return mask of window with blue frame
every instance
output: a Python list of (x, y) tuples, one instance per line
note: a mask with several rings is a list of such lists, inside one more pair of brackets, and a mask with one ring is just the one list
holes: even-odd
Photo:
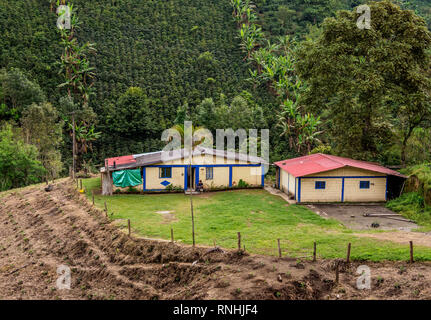
[(359, 189), (369, 189), (370, 187), (370, 181), (360, 181), (359, 187), (361, 188)]
[(324, 181), (316, 181), (315, 184), (315, 189), (325, 189), (326, 187), (326, 182)]
[(212, 180), (213, 178), (213, 167), (206, 167), (206, 180)]
[(172, 178), (172, 167), (162, 167), (160, 168), (159, 169), (159, 178)]

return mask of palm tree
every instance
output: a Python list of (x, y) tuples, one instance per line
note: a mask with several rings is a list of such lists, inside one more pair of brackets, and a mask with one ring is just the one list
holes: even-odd
[[(181, 145), (183, 149), (185, 146), (185, 137), (188, 135), (192, 137), (192, 141), (189, 152), (189, 157), (188, 176), (191, 177), (192, 160), (192, 156), (193, 152), (198, 145), (202, 144), (205, 138), (198, 140), (194, 140), (194, 134), (199, 130), (204, 128), (200, 127), (194, 127), (191, 125), (187, 127), (183, 124), (175, 124), (171, 129), (176, 130), (180, 134), (181, 138)], [(192, 228), (193, 246), (195, 246), (194, 218), (193, 203), (192, 196), (194, 191), (190, 190), (190, 202), (191, 210)], [(184, 186), (185, 189), (189, 187)], [(171, 138), (170, 142), (174, 138)]]
[(288, 99), (283, 102), (282, 110), (277, 116), (277, 125), (282, 131), (280, 136), (286, 136), (289, 140), (289, 144), (290, 148), (294, 148), (295, 141), (294, 136), (298, 135), (297, 134), (297, 125), (296, 121), (299, 115), (298, 110), (297, 103)]
[(311, 146), (316, 143), (321, 143), (321, 141), (322, 140), (318, 139), (318, 136), (324, 132), (322, 131), (318, 131), (318, 127), (321, 123), (320, 117), (319, 115), (316, 119), (313, 114), (307, 113), (304, 117), (306, 120), (306, 125), (303, 131), (303, 140), (307, 148), (308, 155), (311, 151)]
[(296, 97), (295, 101), (288, 99), (283, 102), (282, 110), (277, 116), (277, 125), (282, 131), (280, 136), (288, 137), (290, 149), (296, 147), (296, 152), (306, 154), (311, 152), (312, 145), (321, 141), (317, 137), (323, 132), (318, 130), (318, 128), (321, 123), (320, 117), (316, 117), (309, 113), (301, 115), (298, 105), (298, 97)]
[[(185, 128), (184, 124), (175, 124), (171, 129), (175, 130), (180, 134), (181, 138), (181, 147), (184, 148), (185, 142)], [(193, 150), (199, 145), (203, 143), (204, 139), (205, 138), (201, 138), (203, 139), (197, 140), (192, 139), (192, 146)], [(191, 136), (193, 137), (195, 133), (204, 128), (200, 126), (196, 127), (192, 125), (190, 128), (191, 128)], [(171, 139), (167, 142), (171, 142), (172, 141), (172, 137)]]
[[(100, 138), (102, 132), (96, 132), (93, 124), (90, 128), (86, 128), (85, 124), (81, 123), (80, 125), (76, 124), (75, 127), (76, 151), (77, 159), (78, 166), (81, 162), (80, 159), (82, 159), (83, 155), (89, 153), (87, 152), (93, 150), (92, 142)], [(73, 130), (73, 124), (69, 123), (70, 130)]]

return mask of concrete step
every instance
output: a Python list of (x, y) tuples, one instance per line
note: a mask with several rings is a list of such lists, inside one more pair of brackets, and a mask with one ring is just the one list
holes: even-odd
[(200, 192), (193, 190), (186, 190), (185, 193), (186, 195), (190, 195), (192, 193), (194, 195), (199, 195), (200, 193)]

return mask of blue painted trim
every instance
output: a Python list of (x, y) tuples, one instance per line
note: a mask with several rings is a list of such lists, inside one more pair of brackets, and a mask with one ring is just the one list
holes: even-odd
[[(370, 189), (370, 181), (359, 181), (359, 188), (362, 189)], [(369, 183), (368, 184), (367, 186), (364, 186), (361, 184), (365, 182)]]
[(261, 186), (264, 187), (264, 179), (265, 175), (264, 171), (265, 173), (264, 165), (262, 165), (261, 168), (262, 172), (261, 170)]
[(197, 188), (197, 186), (199, 183), (199, 172), (200, 170), (198, 166), (195, 171), (195, 188)]
[[(166, 189), (145, 189), (147, 190), (143, 190), (148, 192), (161, 191), (166, 191)], [(184, 190), (183, 188), (182, 190)]]
[(299, 178), (298, 181), (298, 203), (302, 202), (301, 201), (301, 178)]
[(387, 202), (388, 194), (388, 177), (386, 177), (386, 188), (385, 199)]
[(342, 189), (341, 198), (341, 202), (344, 202), (344, 192), (345, 178), (342, 178)]
[(143, 190), (146, 191), (146, 167), (143, 167)]
[(321, 179), (335, 178), (337, 179), (344, 178), (365, 178), (363, 179), (370, 178), (387, 178), (387, 176), (305, 176), (300, 178), (304, 178)]
[(187, 190), (188, 180), (188, 166), (185, 166), (184, 169), (184, 190)]
[[(172, 166), (162, 166), (164, 167), (159, 167), (159, 171), (159, 179), (167, 179), (172, 178), (172, 170), (173, 172), (172, 168), (173, 170)], [(162, 168), (168, 168), (172, 169), (170, 171), (170, 176), (162, 176), (162, 170), (160, 170), (160, 169), (164, 169)]]
[(315, 181), (315, 189), (326, 189), (326, 181)]
[[(262, 165), (260, 164), (218, 164), (210, 165), (199, 164), (195, 165), (192, 165), (192, 167), (259, 167)], [(186, 167), (189, 165), (149, 165), (145, 167), (154, 167), (158, 168), (169, 167)]]
[(297, 200), (297, 187), (296, 189), (297, 182), (297, 178), (295, 178), (295, 190), (294, 188), (295, 196), (295, 200)]
[(281, 175), (281, 171), (279, 167), (277, 168), (278, 170), (278, 189), (281, 189), (280, 180)]
[[(206, 180), (213, 180), (213, 167), (206, 167)], [(210, 169), (212, 170), (209, 170)]]
[[(192, 165), (191, 168), (196, 168), (196, 173), (195, 178), (196, 186), (199, 182), (199, 168), (204, 167), (229, 167), (229, 187), (232, 187), (232, 167), (260, 167), (264, 168), (264, 165), (260, 164), (226, 164), (204, 165), (197, 165)], [(164, 168), (168, 167), (173, 168), (184, 168), (184, 190), (187, 190), (188, 180), (188, 169), (189, 165), (150, 165), (146, 166), (142, 166), (143, 170), (143, 191), (163, 191), (167, 189), (146, 189), (146, 167), (157, 168)], [(160, 177), (160, 170), (159, 173), (159, 179), (167, 179), (172, 178), (172, 169), (171, 171), (171, 177)], [(262, 173), (262, 187), (264, 184), (264, 176)], [(279, 180), (281, 173), (280, 171)]]

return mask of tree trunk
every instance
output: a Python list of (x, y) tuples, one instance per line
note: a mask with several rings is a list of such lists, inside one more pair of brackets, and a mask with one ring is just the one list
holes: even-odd
[(406, 165), (406, 149), (408, 140), (410, 137), (413, 131), (413, 128), (415, 127), (410, 127), (407, 133), (404, 137), (401, 150), (401, 162), (403, 167), (407, 166)]

